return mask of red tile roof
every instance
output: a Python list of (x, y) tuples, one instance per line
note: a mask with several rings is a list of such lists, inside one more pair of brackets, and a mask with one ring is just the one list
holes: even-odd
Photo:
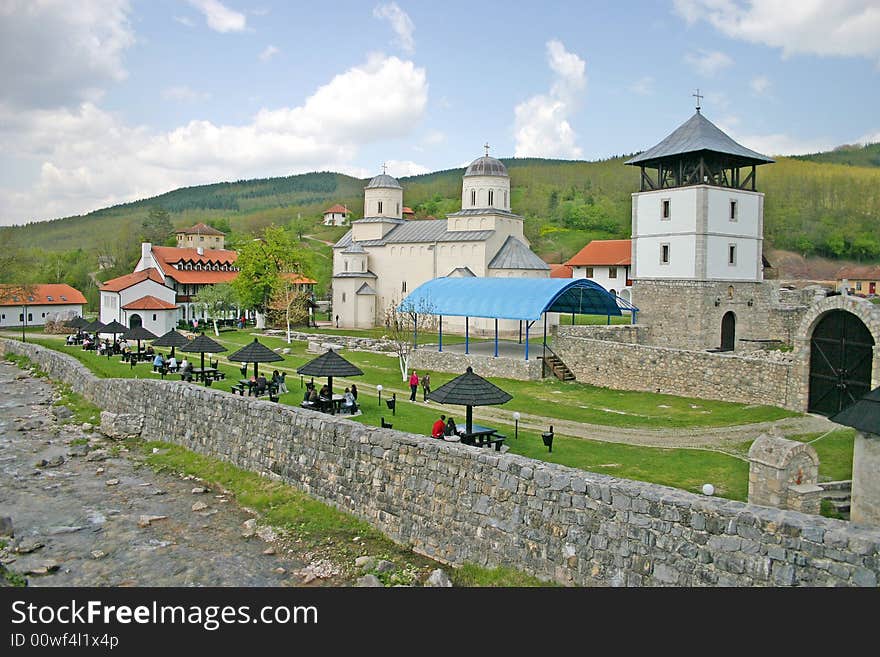
[(150, 268), (138, 271), (116, 278), (106, 281), (99, 290), (103, 291), (118, 292), (134, 285), (148, 279), (158, 283), (164, 285), (164, 280), (159, 272), (156, 268)]
[(174, 234), (195, 234), (208, 235), (225, 236), (225, 233), (205, 224), (206, 223), (199, 222), (190, 228), (177, 230)]
[(550, 274), (550, 278), (573, 278), (573, 268), (565, 264), (550, 264), (551, 273)]
[(291, 273), (285, 273), (281, 275), (289, 279), (292, 283), (297, 284), (316, 284), (317, 281), (299, 274)]
[(564, 264), (571, 266), (598, 266), (605, 265), (618, 266), (631, 265), (631, 239), (623, 240), (594, 240), (589, 243), (575, 255)]
[(404, 206), (402, 209), (402, 214), (406, 215), (407, 214), (415, 214), (413, 210), (411, 208)]
[(325, 210), (323, 214), (337, 213), (348, 214), (352, 213), (344, 205), (336, 204), (326, 210)]
[(121, 307), (126, 310), (170, 310), (175, 309), (179, 306), (174, 305), (151, 295), (146, 295)]
[(165, 275), (169, 276), (179, 283), (188, 284), (213, 284), (229, 282), (237, 276), (238, 271), (205, 270), (188, 270), (175, 268), (174, 264), (181, 262), (220, 264), (233, 265), (237, 259), (239, 253), (229, 250), (215, 250), (205, 249), (203, 254), (199, 254), (197, 249), (187, 248), (153, 246), (152, 251), (155, 258)]
[(844, 278), (856, 280), (867, 280), (880, 281), (880, 266), (870, 266), (854, 266), (844, 267), (839, 270), (837, 274), (837, 281)]
[(32, 305), (53, 305), (86, 304), (87, 302), (81, 292), (66, 284), (35, 284), (28, 290), (26, 295), (22, 294), (20, 286), (0, 285), (0, 306), (16, 306), (25, 303)]

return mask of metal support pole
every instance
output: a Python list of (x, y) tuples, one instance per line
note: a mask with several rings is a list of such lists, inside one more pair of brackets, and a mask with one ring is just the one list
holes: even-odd
[(518, 343), (522, 345), (522, 320), (519, 320), (518, 325), (519, 323), (519, 328)]
[(542, 356), (546, 361), (546, 357), (547, 339), (546, 341), (547, 333), (547, 315), (545, 311), (544, 315), (544, 319), (543, 342), (543, 352)]
[(495, 334), (494, 353), (494, 357), (498, 358), (498, 320), (496, 317), (494, 321), (495, 327)]
[(526, 322), (525, 341), (525, 360), (528, 361), (529, 359), (529, 334), (530, 322)]
[(466, 317), (466, 331), (465, 354), (469, 354), (469, 317)]
[(438, 352), (442, 352), (442, 315), (440, 315), (439, 318), (439, 323), (438, 344)]

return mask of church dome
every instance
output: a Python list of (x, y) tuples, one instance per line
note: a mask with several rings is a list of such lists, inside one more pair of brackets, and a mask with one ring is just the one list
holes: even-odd
[(396, 179), (389, 175), (383, 173), (372, 178), (366, 187), (366, 189), (375, 188), (389, 188), (402, 189), (402, 187)]
[(471, 163), (464, 174), (465, 177), (470, 176), (494, 176), (509, 177), (508, 171), (503, 163), (499, 160), (490, 156), (482, 156)]

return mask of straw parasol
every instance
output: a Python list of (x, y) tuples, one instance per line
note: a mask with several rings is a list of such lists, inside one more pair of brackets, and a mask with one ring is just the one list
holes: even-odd
[(300, 367), (296, 370), (298, 374), (316, 377), (327, 377), (331, 398), (332, 396), (332, 383), (333, 377), (343, 377), (364, 375), (361, 370), (331, 349), (330, 348), (327, 352)]
[(157, 336), (142, 326), (138, 326), (129, 329), (122, 334), (123, 339), (128, 340), (137, 340), (137, 350), (139, 354), (141, 350), (140, 340), (154, 340)]
[(202, 333), (199, 336), (180, 347), (181, 351), (189, 353), (200, 353), (201, 357), (201, 369), (204, 370), (204, 353), (217, 353), (227, 351), (227, 349)]
[(100, 333), (108, 334), (112, 334), (115, 343), (117, 333), (118, 334), (122, 334), (128, 331), (128, 327), (127, 327), (116, 320), (113, 321), (105, 325), (100, 329)]
[(852, 427), (864, 433), (880, 434), (880, 386), (836, 414), (829, 417), (830, 421), (846, 426)]
[(172, 329), (153, 341), (153, 346), (170, 347), (171, 349), (170, 356), (174, 357), (176, 347), (182, 347), (191, 341), (176, 330)]
[(477, 374), (468, 366), (466, 372), (436, 389), (428, 394), (428, 399), (444, 404), (461, 405), (466, 406), (466, 430), (469, 435), (472, 431), (472, 406), (498, 405), (503, 404), (511, 400), (512, 396)]
[(76, 316), (65, 323), (68, 328), (82, 329), (88, 325), (89, 321), (80, 316)]
[(97, 319), (82, 327), (84, 331), (95, 334), (96, 335), (104, 328), (104, 324)]
[(258, 363), (262, 363), (284, 361), (283, 357), (264, 345), (255, 337), (253, 341), (235, 352), (228, 357), (230, 361), (235, 361), (243, 363), (254, 363), (254, 378), (258, 377)]

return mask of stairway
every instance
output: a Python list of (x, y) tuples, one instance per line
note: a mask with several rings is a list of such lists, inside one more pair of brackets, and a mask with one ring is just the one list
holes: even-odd
[(843, 518), (848, 520), (850, 516), (851, 492), (852, 480), (846, 480), (844, 481), (820, 482), (817, 485), (821, 487), (824, 491), (822, 498), (829, 501), (834, 508)]
[(576, 377), (560, 358), (555, 354), (548, 351), (544, 359), (545, 366), (561, 381), (574, 381)]

